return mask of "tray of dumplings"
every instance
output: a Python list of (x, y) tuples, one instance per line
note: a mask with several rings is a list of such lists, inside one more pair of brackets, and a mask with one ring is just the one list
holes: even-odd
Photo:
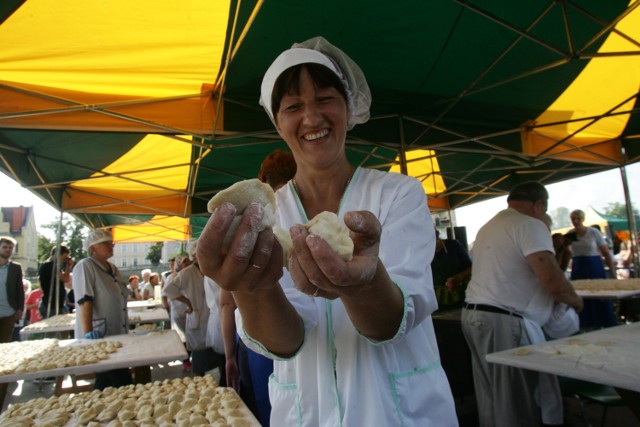
[(4, 427), (51, 425), (72, 427), (83, 426), (133, 427), (138, 426), (210, 426), (259, 427), (260, 424), (234, 390), (230, 388), (219, 387), (212, 375), (206, 375), (202, 377), (190, 377), (170, 379), (144, 384), (129, 385), (117, 388), (109, 387), (104, 390), (34, 399), (28, 402), (11, 405), (0, 416), (0, 424)]
[(109, 336), (99, 340), (78, 339), (66, 340), (49, 339), (33, 340), (0, 344), (0, 383), (38, 378), (44, 376), (58, 376), (98, 372), (115, 369), (150, 365), (186, 359), (187, 355), (185, 348), (178, 334), (172, 330), (149, 331), (144, 335), (126, 334)]
[(581, 280), (573, 280), (571, 283), (578, 294), (584, 298), (624, 298), (636, 295), (640, 295), (640, 279), (627, 279), (623, 280), (613, 279), (585, 279)]

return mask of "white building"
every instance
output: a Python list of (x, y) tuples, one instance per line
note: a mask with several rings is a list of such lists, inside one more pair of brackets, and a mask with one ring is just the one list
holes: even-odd
[(147, 242), (141, 243), (128, 243), (120, 242), (115, 245), (114, 250), (114, 255), (111, 259), (111, 262), (121, 269), (140, 266), (146, 266), (150, 264), (150, 261), (146, 258), (152, 243)]
[(17, 242), (12, 259), (22, 265), (24, 275), (28, 278), (37, 275), (38, 267), (38, 241), (33, 209), (33, 207), (18, 206), (20, 207), (2, 207), (0, 211), (0, 235), (6, 235), (14, 238)]

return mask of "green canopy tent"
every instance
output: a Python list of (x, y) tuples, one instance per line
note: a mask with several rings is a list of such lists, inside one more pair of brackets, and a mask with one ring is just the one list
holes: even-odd
[[(452, 209), (504, 194), (517, 182), (531, 179), (552, 183), (640, 161), (640, 122), (637, 99), (640, 82), (639, 1), (573, 2), (444, 1), (370, 2), (223, 1), (157, 2), (110, 0), (99, 2), (73, 0), (66, 6), (77, 12), (73, 15), (42, 0), (6, 2), (0, 10), (0, 43), (11, 48), (0, 52), (0, 169), (59, 209), (69, 212), (93, 227), (148, 224), (148, 220), (180, 219), (172, 223), (162, 223), (140, 234), (162, 239), (197, 233), (195, 218), (206, 216), (206, 202), (213, 194), (238, 180), (255, 177), (262, 158), (275, 148), (285, 147), (257, 102), (262, 73), (277, 54), (294, 43), (320, 34), (350, 54), (365, 71), (373, 93), (372, 120), (348, 133), (348, 155), (359, 165), (407, 173), (423, 181), (433, 209)], [(603, 71), (586, 86), (570, 87), (601, 64), (617, 67), (615, 78)], [(597, 101), (593, 107), (579, 97), (585, 95)]]

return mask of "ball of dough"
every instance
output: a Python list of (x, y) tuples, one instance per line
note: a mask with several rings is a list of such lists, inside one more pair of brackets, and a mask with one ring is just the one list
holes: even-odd
[[(310, 233), (318, 236), (327, 242), (333, 251), (346, 261), (352, 260), (354, 244), (349, 234), (349, 229), (345, 224), (335, 213), (324, 211), (315, 216), (311, 221), (304, 225)], [(285, 264), (288, 269), (288, 262), (292, 247), (292, 241), (288, 231), (275, 226), (274, 234), (283, 248)]]
[(335, 213), (324, 211), (317, 215), (309, 222), (304, 226), (308, 229), (309, 233), (322, 237), (337, 254), (342, 258), (347, 261), (352, 259), (354, 244), (350, 237), (348, 228), (345, 224)]
[(208, 211), (212, 213), (216, 208), (226, 202), (233, 204), (236, 208), (236, 215), (223, 243), (223, 249), (227, 250), (240, 222), (242, 214), (247, 207), (252, 203), (256, 203), (261, 204), (264, 208), (264, 213), (260, 227), (260, 231), (273, 226), (275, 223), (275, 211), (276, 203), (275, 194), (270, 186), (257, 179), (251, 179), (238, 182), (226, 189), (217, 193), (208, 203), (207, 207)]

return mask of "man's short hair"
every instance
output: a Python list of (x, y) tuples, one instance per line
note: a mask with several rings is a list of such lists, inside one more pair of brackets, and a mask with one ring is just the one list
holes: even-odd
[[(70, 253), (70, 248), (64, 245), (60, 245), (60, 254), (66, 254)], [(50, 253), (50, 256), (53, 257), (56, 255), (57, 251), (57, 246), (53, 246)]]
[(545, 187), (541, 184), (537, 182), (533, 181), (522, 183), (517, 185), (511, 190), (507, 199), (507, 202), (514, 201), (525, 201), (536, 202), (539, 200), (548, 200), (548, 193)]
[(13, 238), (9, 236), (0, 236), (0, 244), (7, 243), (9, 243), (15, 246), (17, 245), (17, 241)]

